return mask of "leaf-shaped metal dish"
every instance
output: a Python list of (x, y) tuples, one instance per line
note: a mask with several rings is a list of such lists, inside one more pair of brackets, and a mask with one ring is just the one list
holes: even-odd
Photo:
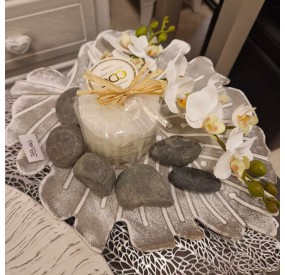
[[(43, 204), (56, 218), (65, 219), (72, 216), (76, 217), (75, 229), (96, 252), (103, 249), (111, 229), (116, 221), (123, 221), (127, 223), (130, 233), (131, 242), (138, 250), (150, 251), (174, 247), (174, 235), (192, 239), (197, 239), (205, 237), (195, 221), (196, 219), (212, 230), (222, 235), (235, 238), (243, 236), (247, 227), (274, 237), (277, 233), (278, 223), (264, 207), (263, 203), (258, 199), (251, 197), (244, 185), (233, 175), (227, 180), (223, 181), (221, 190), (213, 194), (200, 194), (183, 191), (171, 186), (172, 193), (175, 203), (173, 207), (163, 208), (140, 207), (132, 211), (125, 211), (118, 205), (114, 193), (102, 199), (96, 196), (73, 176), (72, 169), (60, 169), (53, 166), (50, 173), (43, 181), (40, 187), (40, 197)], [(186, 121), (181, 117), (169, 115), (172, 127), (166, 130), (162, 129), (158, 132), (157, 139), (161, 139), (176, 134), (190, 136), (200, 141), (203, 149), (197, 160), (193, 162), (192, 166), (201, 169), (211, 171), (217, 159), (223, 152), (210, 138), (207, 134), (200, 130), (193, 131), (190, 127), (185, 127)], [(252, 149), (256, 158), (263, 159), (268, 167), (268, 172), (273, 170), (267, 158), (268, 150), (259, 140), (264, 138), (263, 132), (256, 126), (250, 135), (259, 136)], [(233, 103), (225, 107), (233, 110), (241, 102), (245, 102), (245, 97), (239, 90), (227, 88), (228, 95), (233, 99)], [(147, 156), (141, 162), (150, 164), (159, 171), (167, 182), (170, 169), (155, 162)], [(274, 182), (276, 178), (275, 173), (269, 172), (266, 179)]]
[[(176, 237), (174, 249), (162, 250), (150, 253), (144, 253), (132, 247), (130, 241), (126, 224), (119, 222), (114, 225), (105, 248), (102, 254), (112, 268), (115, 274), (121, 275), (130, 274), (186, 274), (190, 273), (194, 275), (207, 274), (211, 275), (222, 274), (264, 274), (265, 270), (267, 272), (278, 270), (279, 266), (279, 242), (273, 237), (268, 236), (250, 229), (246, 229), (244, 236), (240, 238), (227, 238), (213, 232), (207, 228), (201, 227), (205, 235), (204, 239), (193, 240)], [(6, 158), (5, 162), (6, 172), (5, 182), (23, 192), (28, 194), (39, 202), (38, 187), (42, 180), (50, 171), (50, 167), (46, 166), (40, 173), (32, 177), (28, 177), (20, 174), (16, 167), (16, 156), (21, 147), (18, 142), (14, 146), (6, 147)], [(6, 116), (5, 121), (9, 124), (11, 117), (11, 105), (14, 101), (7, 92), (6, 101)], [(74, 220), (70, 218), (69, 222)]]
[[(133, 245), (140, 250), (149, 251), (175, 246), (174, 236), (181, 236), (186, 238), (195, 239), (203, 238), (204, 234), (196, 223), (195, 218), (214, 231), (229, 237), (239, 237), (244, 235), (246, 227), (271, 236), (276, 235), (278, 225), (272, 215), (267, 212), (259, 199), (255, 199), (250, 196), (243, 184), (234, 176), (223, 182), (221, 190), (214, 194), (208, 195), (185, 192), (172, 187), (172, 193), (175, 203), (174, 207), (166, 208), (153, 208), (141, 207), (132, 211), (125, 211), (118, 205), (114, 193), (109, 197), (100, 199), (73, 177), (72, 169), (60, 169), (55, 167), (46, 159), (34, 165), (29, 164), (26, 160), (24, 154), (20, 152), (17, 159), (17, 164), (20, 171), (27, 175), (34, 174), (40, 171), (48, 164), (52, 166), (51, 172), (42, 182), (40, 188), (40, 197), (43, 204), (54, 217), (61, 219), (65, 219), (72, 216), (76, 217), (75, 229), (92, 248), (97, 251), (102, 251), (111, 229), (116, 221), (125, 221), (130, 229), (130, 237)], [(56, 98), (60, 92), (67, 88), (80, 85), (82, 81), (82, 74), (98, 55), (107, 45), (100, 34), (95, 42), (86, 43), (81, 49), (76, 63), (68, 76), (62, 76), (55, 72), (45, 71), (50, 77), (43, 81), (44, 75), (44, 70), (36, 71), (25, 81), (17, 84), (14, 88), (14, 94), (24, 94), (13, 104), (13, 112), (22, 114), (14, 117), (7, 129), (7, 144), (14, 144), (17, 140), (17, 135), (22, 134), (28, 131), (35, 133), (40, 142), (45, 155), (45, 141), (50, 130), (59, 124), (55, 116), (53, 120), (53, 110)], [(160, 129), (157, 134), (157, 140), (176, 134), (194, 137), (201, 143), (203, 150), (199, 157), (192, 165), (200, 169), (211, 171), (222, 151), (209, 137), (206, 133), (198, 129), (193, 129), (189, 127), (183, 117), (169, 112), (165, 105), (162, 112), (171, 122), (168, 129)], [(195, 79), (194, 92), (205, 87), (209, 79), (213, 77), (217, 78), (222, 84), (226, 84), (228, 80), (215, 72), (212, 63), (207, 58), (199, 57), (188, 63), (187, 74)], [(268, 160), (269, 151), (265, 145), (263, 132), (257, 127), (250, 134), (258, 137), (253, 146), (255, 157), (265, 161), (269, 172), (266, 177), (271, 181), (276, 182), (276, 176)], [(237, 106), (248, 102), (243, 93), (231, 88), (226, 88), (232, 101), (224, 105), (225, 120), (229, 120), (232, 112)], [(175, 50), (180, 43), (176, 41), (165, 50), (165, 58), (157, 61), (162, 66), (166, 64), (168, 60), (174, 57)], [(156, 168), (166, 180), (170, 169), (160, 165), (147, 157), (140, 161), (149, 164)], [(29, 108), (33, 109), (32, 124), (25, 116), (25, 111)], [(45, 87), (45, 92), (40, 91), (36, 93), (38, 86), (34, 87), (35, 83)], [(31, 87), (33, 97), (30, 102), (27, 95)], [(60, 79), (49, 85), (53, 77)]]

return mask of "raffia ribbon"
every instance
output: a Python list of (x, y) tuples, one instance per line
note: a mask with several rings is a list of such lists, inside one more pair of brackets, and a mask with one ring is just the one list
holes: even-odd
[(105, 86), (104, 89), (97, 89), (83, 90), (77, 91), (77, 95), (96, 94), (100, 96), (97, 99), (100, 105), (106, 105), (110, 104), (117, 103), (121, 105), (125, 102), (127, 98), (133, 95), (143, 94), (150, 95), (162, 95), (166, 88), (166, 81), (162, 80), (154, 80), (153, 78), (161, 74), (163, 70), (157, 70), (149, 74), (146, 74), (148, 69), (148, 64), (145, 64), (138, 73), (133, 80), (128, 88), (124, 89), (102, 78), (97, 76), (90, 71), (87, 71), (83, 76), (84, 78), (97, 84), (101, 86)]

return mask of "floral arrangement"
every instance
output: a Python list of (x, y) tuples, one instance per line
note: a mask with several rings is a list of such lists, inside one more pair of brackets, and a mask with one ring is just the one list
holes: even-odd
[(153, 21), (148, 27), (144, 26), (137, 29), (135, 33), (129, 31), (125, 32), (118, 38), (108, 34), (104, 34), (104, 39), (110, 43), (115, 49), (111, 52), (105, 52), (101, 58), (111, 57), (124, 58), (129, 60), (136, 65), (139, 70), (142, 67), (144, 63), (148, 63), (150, 70), (156, 70), (156, 62), (155, 58), (159, 56), (163, 52), (163, 48), (161, 44), (167, 40), (167, 33), (175, 31), (175, 26), (172, 25), (167, 28), (167, 24), (170, 22), (167, 15), (163, 20), (160, 30), (155, 31), (159, 26), (159, 21)]
[[(279, 202), (276, 198), (278, 192), (275, 184), (258, 179), (267, 173), (264, 163), (258, 160), (253, 159), (253, 155), (251, 151), (251, 147), (257, 137), (243, 139), (251, 132), (254, 125), (258, 124), (258, 119), (252, 107), (244, 104), (235, 109), (232, 114), (231, 125), (226, 125), (223, 121), (223, 110), (222, 105), (230, 100), (223, 85), (228, 84), (229, 80), (221, 75), (211, 78), (203, 89), (192, 93), (196, 80), (186, 75), (187, 61), (183, 52), (178, 52), (175, 58), (168, 63), (164, 72), (157, 78), (166, 80), (167, 84), (164, 94), (164, 99), (169, 109), (173, 113), (178, 113), (183, 115), (189, 125), (193, 128), (203, 128), (210, 136), (214, 140), (218, 143), (225, 152), (219, 159), (214, 169), (214, 175), (219, 179), (224, 180), (230, 177), (233, 172), (239, 179), (247, 185), (248, 191), (252, 196), (262, 198), (267, 210), (272, 213), (277, 213), (280, 206)], [(136, 65), (139, 70), (146, 62), (152, 72), (157, 69), (157, 59), (164, 50), (162, 43), (166, 41), (169, 33), (175, 31), (175, 26), (166, 27), (169, 22), (167, 15), (163, 21), (159, 30), (159, 21), (154, 21), (148, 26), (143, 26), (139, 28), (134, 32), (130, 31), (124, 32), (119, 38), (108, 34), (104, 34), (104, 39), (108, 41), (114, 49), (112, 52), (106, 52), (100, 57), (103, 59), (110, 57), (124, 58), (129, 60)], [(231, 130), (226, 143), (218, 136), (224, 132)]]
[[(214, 175), (218, 178), (223, 180), (229, 178), (233, 172), (241, 180), (246, 183), (249, 192), (252, 196), (262, 198), (268, 211), (272, 213), (277, 213), (280, 206), (279, 201), (275, 198), (278, 193), (276, 186), (272, 183), (259, 180), (256, 177), (261, 177), (266, 175), (266, 168), (263, 162), (253, 159), (253, 155), (250, 149), (256, 137), (250, 138), (244, 142), (244, 137), (250, 133), (254, 125), (258, 124), (258, 119), (254, 112), (255, 108), (243, 104), (235, 109), (232, 114), (232, 125), (226, 125), (223, 122), (223, 111), (222, 104), (229, 100), (223, 88), (216, 85), (215, 79), (211, 79), (206, 87), (199, 91), (191, 94), (194, 85), (194, 80), (185, 75), (185, 65), (186, 59), (185, 57), (177, 67), (173, 61), (169, 62), (166, 70), (166, 74), (168, 85), (165, 94), (165, 101), (171, 112), (176, 113), (180, 112), (184, 115), (187, 122), (192, 128), (203, 128), (209, 134), (212, 139), (216, 140), (225, 152), (219, 159), (214, 169)], [(231, 130), (226, 144), (218, 135), (223, 133), (227, 130)], [(271, 196), (266, 195), (265, 191), (271, 195)]]

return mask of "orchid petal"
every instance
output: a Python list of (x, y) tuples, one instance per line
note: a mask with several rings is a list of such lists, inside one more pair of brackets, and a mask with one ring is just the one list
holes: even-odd
[(179, 65), (178, 66), (178, 76), (184, 76), (186, 72), (187, 66), (188, 65), (187, 60), (185, 56), (183, 56), (181, 61)]
[(181, 99), (177, 99), (177, 103), (180, 108), (185, 110), (186, 108), (186, 104), (187, 96), (185, 96), (185, 97)]
[(137, 38), (139, 42), (141, 47), (145, 49), (146, 49), (148, 45), (148, 41), (146, 36), (142, 35), (144, 36), (141, 36)]
[(148, 44), (148, 42), (146, 36), (143, 36), (137, 37), (133, 35), (132, 36), (131, 34), (130, 39), (134, 46), (135, 47), (138, 49), (142, 49), (145, 50), (147, 48)]
[(245, 104), (243, 104), (239, 106), (233, 111), (232, 116), (232, 121), (235, 126), (238, 127), (238, 116), (240, 113), (241, 108), (243, 108)]
[(208, 94), (208, 95), (210, 98), (211, 105), (209, 107), (209, 113), (210, 113), (219, 101), (218, 92), (217, 87), (216, 89), (215, 85), (211, 84), (208, 83), (206, 87), (201, 90), (204, 91)]
[[(187, 114), (186, 112), (185, 118), (187, 122), (192, 128), (197, 128), (195, 129), (202, 128), (203, 124), (203, 120), (204, 122), (203, 118), (200, 119), (196, 121), (191, 120)], [(186, 103), (186, 107), (187, 109), (187, 105)]]
[(226, 143), (226, 148), (227, 150), (231, 150), (233, 151), (237, 148), (243, 144), (243, 131), (236, 128), (234, 128), (231, 132), (228, 139)]
[(177, 69), (173, 61), (171, 61), (173, 60), (169, 61), (166, 69), (165, 72), (168, 83), (168, 85), (174, 84), (175, 81), (177, 77)]
[(204, 123), (207, 124), (211, 124), (217, 122), (218, 122), (218, 116), (214, 113), (210, 113), (212, 114), (207, 115), (205, 119), (204, 118)]
[(250, 167), (250, 161), (248, 157), (246, 156), (244, 156), (243, 159), (243, 161), (245, 165), (245, 169), (249, 169)]
[(152, 57), (156, 57), (162, 53), (163, 51), (163, 47), (160, 45), (156, 46), (158, 45), (151, 45), (149, 46), (148, 46), (146, 50), (147, 54), (148, 55)]
[(247, 157), (247, 155), (250, 150), (250, 149), (256, 138), (257, 137), (252, 137), (254, 138), (251, 138), (245, 142), (241, 144), (241, 145), (236, 148), (236, 152), (237, 152), (242, 155), (246, 155)]
[(123, 33), (119, 38), (120, 44), (120, 45), (124, 47), (125, 48), (129, 47), (127, 46), (133, 43), (131, 41), (130, 38), (130, 34), (129, 36), (128, 32)]
[(225, 131), (225, 126), (223, 123), (219, 122), (218, 116), (214, 113), (210, 113), (212, 114), (207, 115), (205, 119), (204, 120), (204, 127), (207, 132), (211, 135), (215, 134), (216, 135), (221, 133)]
[(250, 106), (246, 105), (241, 108), (240, 109), (240, 113), (239, 115), (243, 116), (248, 115), (252, 115), (254, 110), (255, 109)]
[(155, 44), (159, 41), (158, 40), (156, 36), (154, 36), (149, 42), (148, 44), (150, 45)]
[(230, 178), (231, 172), (230, 161), (233, 155), (234, 154), (230, 151), (226, 151), (219, 159), (217, 162), (216, 166), (214, 168), (214, 174), (217, 178), (222, 179), (227, 179), (229, 176)]
[(240, 177), (242, 177), (243, 173), (246, 168), (246, 166), (243, 160), (235, 159), (234, 160), (230, 162), (230, 166), (233, 172), (234, 172)]
[(251, 116), (252, 115), (252, 111), (254, 110), (253, 108), (247, 105), (243, 104), (239, 106), (233, 111), (232, 116), (232, 120), (235, 126), (238, 126), (238, 117), (241, 116), (246, 115), (249, 111)]
[(118, 42), (118, 38), (112, 35), (105, 33), (103, 34), (102, 35), (103, 39), (107, 41), (112, 47), (119, 51), (124, 52), (128, 52), (128, 50), (122, 47)]
[(205, 125), (205, 129), (208, 133), (213, 135), (214, 134), (220, 134), (224, 132), (225, 130), (225, 125), (223, 123), (219, 122), (215, 122), (213, 123), (207, 124)]
[(259, 120), (257, 116), (251, 116), (248, 121), (249, 124), (252, 125), (256, 125), (259, 121)]
[(202, 91), (191, 94), (187, 99), (186, 107), (186, 111), (188, 116), (192, 121), (196, 121), (200, 119), (204, 119), (207, 114), (211, 111), (210, 107), (212, 104), (211, 99), (208, 94), (204, 91), (202, 89)]
[(211, 112), (212, 114), (216, 114), (217, 117), (219, 121), (222, 121), (223, 119), (223, 109), (222, 104), (218, 103), (213, 109)]
[(145, 63), (149, 64), (148, 65), (148, 69), (151, 71), (155, 71), (157, 69), (156, 60), (147, 55), (144, 56)]
[(169, 109), (172, 113), (178, 113), (179, 111), (176, 104), (176, 89), (175, 85), (168, 85), (166, 91), (165, 89), (164, 99)]
[(185, 76), (180, 78), (176, 81), (177, 89), (176, 94), (176, 98), (184, 98), (186, 93), (191, 93), (195, 85), (194, 79), (188, 76)]
[(144, 58), (147, 55), (145, 51), (143, 50), (145, 49), (134, 47), (136, 46), (130, 45), (129, 44), (128, 48), (132, 54), (133, 54), (138, 57)]
[(257, 116), (253, 115), (254, 110), (255, 109), (250, 106), (243, 104), (241, 105), (235, 109), (232, 115), (232, 120), (234, 125), (239, 128), (243, 130), (246, 135), (252, 130), (252, 125), (254, 125), (258, 123), (258, 119)]

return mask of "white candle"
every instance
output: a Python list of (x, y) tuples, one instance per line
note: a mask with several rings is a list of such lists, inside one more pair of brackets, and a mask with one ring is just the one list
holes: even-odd
[(154, 111), (158, 112), (160, 108), (159, 96), (139, 96), (133, 97), (127, 100), (124, 106), (113, 104), (102, 106), (96, 101), (97, 95), (85, 95), (77, 97), (77, 106), (81, 127), (88, 150), (98, 154), (107, 158), (111, 164), (117, 167), (122, 167), (127, 166), (139, 160), (143, 155), (147, 154), (150, 147), (155, 141), (157, 121), (149, 115), (149, 111)]
[[(118, 168), (130, 165), (140, 159), (143, 155), (147, 154), (150, 147), (155, 140), (157, 125), (157, 118), (155, 116), (160, 110), (159, 96), (149, 95), (138, 95), (129, 97), (123, 105), (116, 104), (111, 104), (103, 106), (98, 103), (97, 99), (98, 95), (93, 94), (77, 96), (75, 106), (76, 112), (79, 119), (85, 142), (89, 151), (96, 153), (107, 158), (111, 164)], [(131, 63), (125, 60), (117, 59), (105, 59), (92, 67), (93, 73), (110, 81), (123, 88), (128, 87), (137, 73), (135, 66)], [(87, 82), (90, 88), (96, 87), (96, 83)]]

